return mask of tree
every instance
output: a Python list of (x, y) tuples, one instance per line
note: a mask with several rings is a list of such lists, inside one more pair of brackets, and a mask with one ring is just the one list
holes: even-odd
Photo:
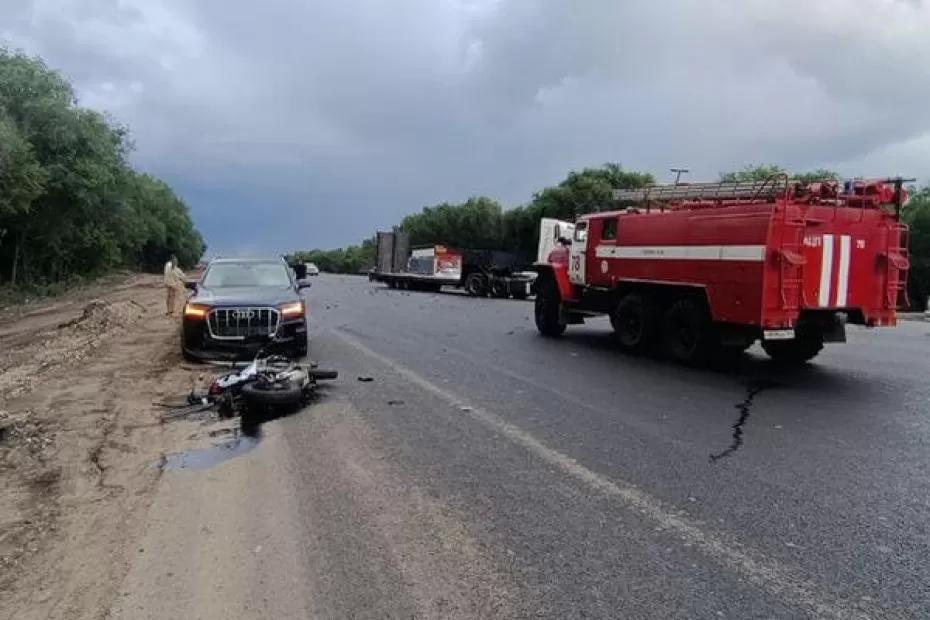
[(596, 168), (586, 168), (579, 172), (573, 170), (558, 185), (545, 188), (534, 194), (533, 200), (526, 206), (504, 212), (501, 236), (508, 247), (514, 249), (527, 256), (534, 256), (538, 241), (540, 220), (545, 217), (574, 221), (579, 215), (611, 208), (613, 204), (612, 193), (613, 189), (635, 189), (656, 183), (654, 177), (648, 173), (624, 170), (618, 163), (608, 163)]
[(409, 235), (411, 246), (443, 243), (459, 248), (476, 248), (501, 249), (500, 225), (503, 207), (496, 201), (484, 196), (471, 197), (462, 204), (441, 203), (433, 206), (424, 207), (420, 213), (407, 216), (401, 221), (401, 228)]
[(926, 308), (927, 299), (930, 294), (930, 184), (914, 192), (909, 201), (902, 211), (902, 219), (910, 226), (910, 240), (909, 244), (910, 262), (910, 268), (908, 274), (908, 296), (912, 306), (922, 310)]
[(154, 267), (175, 253), (185, 265), (198, 261), (205, 248), (203, 240), (192, 224), (187, 206), (162, 181), (134, 172), (126, 159), (131, 146), (126, 128), (97, 112), (77, 106), (70, 84), (40, 60), (0, 49), (0, 281), (29, 285), (99, 274), (116, 267)]
[(366, 239), (360, 245), (330, 250), (315, 249), (307, 251), (300, 251), (290, 254), (287, 258), (289, 262), (314, 263), (322, 271), (332, 273), (344, 273), (355, 274), (367, 269), (374, 267), (376, 250), (375, 241), (371, 239)]
[(786, 170), (779, 166), (774, 164), (761, 164), (757, 165), (749, 165), (738, 171), (725, 172), (720, 174), (720, 182), (735, 182), (764, 181), (775, 176), (786, 174)]
[(797, 173), (790, 173), (779, 165), (773, 164), (748, 165), (741, 170), (721, 173), (719, 178), (720, 182), (739, 182), (764, 181), (783, 174), (788, 174), (789, 178), (798, 180), (806, 183), (814, 181), (827, 180), (839, 180), (840, 176), (836, 172), (825, 169), (817, 169), (813, 171)]
[(806, 183), (825, 180), (829, 180), (840, 181), (840, 175), (833, 171), (826, 169), (817, 169), (813, 171), (800, 173), (796, 173), (791, 177), (793, 178)]
[(12, 246), (12, 258), (10, 268), (10, 279), (14, 284), (18, 277), (20, 257), (25, 237), (22, 223), (31, 211), (33, 201), (43, 192), (47, 177), (46, 172), (36, 160), (30, 144), (23, 137), (7, 113), (0, 109), (0, 249), (9, 233), (14, 231), (6, 245)]

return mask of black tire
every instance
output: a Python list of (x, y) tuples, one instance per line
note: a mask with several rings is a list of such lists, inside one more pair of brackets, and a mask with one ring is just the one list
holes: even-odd
[(260, 405), (285, 406), (298, 404), (303, 396), (302, 388), (289, 382), (280, 382), (272, 384), (264, 384), (255, 382), (245, 384), (242, 388), (242, 394), (249, 406)]
[(663, 318), (662, 334), (666, 352), (675, 360), (688, 365), (700, 365), (708, 360), (714, 348), (714, 331), (705, 302), (696, 298), (686, 297), (673, 302), (666, 311)]
[(615, 334), (616, 341), (623, 350), (631, 353), (640, 354), (647, 352), (655, 343), (659, 322), (655, 305), (649, 297), (636, 294), (629, 294), (621, 298), (610, 318)]
[(821, 335), (810, 335), (805, 337), (800, 337), (790, 340), (762, 341), (762, 348), (770, 357), (774, 361), (781, 364), (801, 365), (814, 358), (824, 348)]
[(491, 283), (490, 288), (490, 292), (492, 297), (499, 298), (507, 298), (509, 295), (507, 288), (507, 283), (500, 279), (495, 278)]
[(539, 332), (545, 337), (557, 337), (562, 335), (566, 329), (566, 325), (560, 321), (560, 307), (561, 303), (558, 290), (554, 281), (548, 280), (539, 286), (535, 300), (534, 309), (535, 322)]
[(464, 287), (467, 294), (478, 297), (485, 297), (488, 293), (488, 284), (487, 279), (482, 273), (474, 272), (467, 277)]

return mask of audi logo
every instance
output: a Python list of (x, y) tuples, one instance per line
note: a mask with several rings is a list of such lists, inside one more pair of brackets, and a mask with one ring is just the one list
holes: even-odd
[(256, 314), (254, 310), (235, 310), (230, 313), (234, 319), (250, 319), (254, 318)]

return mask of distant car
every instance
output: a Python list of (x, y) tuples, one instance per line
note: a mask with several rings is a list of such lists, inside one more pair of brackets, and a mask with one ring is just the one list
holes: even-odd
[(188, 283), (193, 292), (185, 304), (182, 322), (182, 351), (186, 359), (243, 359), (253, 356), (271, 336), (284, 343), (283, 347), (292, 357), (304, 357), (308, 350), (308, 334), (305, 302), (299, 291), (310, 286), (309, 281), (296, 279), (293, 272), (283, 259), (246, 259), (224, 258), (210, 261), (200, 281)]
[(306, 263), (306, 274), (309, 276), (320, 276), (320, 269), (313, 263)]

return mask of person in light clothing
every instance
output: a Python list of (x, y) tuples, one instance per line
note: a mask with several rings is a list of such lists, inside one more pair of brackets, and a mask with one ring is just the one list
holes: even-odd
[(184, 273), (178, 266), (178, 261), (176, 256), (172, 255), (171, 259), (165, 263), (164, 270), (164, 283), (166, 290), (166, 316), (170, 316), (174, 315), (177, 303), (178, 292), (184, 290), (184, 284), (186, 277)]

